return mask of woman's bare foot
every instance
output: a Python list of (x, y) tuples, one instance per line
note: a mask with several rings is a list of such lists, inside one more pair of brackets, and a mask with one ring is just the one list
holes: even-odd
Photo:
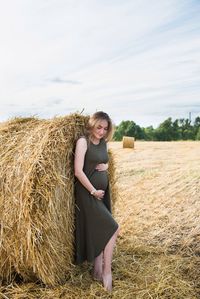
[(104, 288), (108, 291), (110, 291), (111, 293), (112, 289), (112, 274), (110, 273), (108, 274), (104, 274), (102, 275)]

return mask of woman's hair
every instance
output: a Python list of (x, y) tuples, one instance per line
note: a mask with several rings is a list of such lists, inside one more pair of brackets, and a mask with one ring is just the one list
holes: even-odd
[(91, 115), (90, 117), (86, 127), (86, 131), (88, 136), (89, 136), (96, 125), (98, 121), (102, 120), (106, 120), (108, 123), (108, 128), (107, 132), (105, 136), (105, 140), (108, 141), (110, 141), (112, 139), (113, 133), (114, 130), (112, 121), (108, 114), (102, 111), (98, 111)]

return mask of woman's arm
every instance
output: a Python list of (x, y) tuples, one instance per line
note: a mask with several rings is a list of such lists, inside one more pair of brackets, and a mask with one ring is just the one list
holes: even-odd
[[(85, 155), (87, 148), (87, 142), (85, 138), (83, 137), (82, 137), (77, 140), (75, 151), (74, 167), (75, 175), (84, 187), (91, 193), (92, 190), (95, 190), (94, 186), (91, 183), (83, 171), (83, 170)], [(96, 197), (99, 198), (103, 198), (104, 194), (104, 191), (102, 190), (97, 190), (92, 194)]]

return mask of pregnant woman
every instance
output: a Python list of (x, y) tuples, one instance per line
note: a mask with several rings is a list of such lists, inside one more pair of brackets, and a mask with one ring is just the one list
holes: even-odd
[(79, 264), (85, 261), (94, 262), (93, 278), (102, 281), (106, 290), (112, 291), (112, 276), (111, 267), (113, 251), (119, 229), (118, 225), (111, 215), (111, 209), (109, 188), (108, 175), (107, 171), (108, 165), (107, 141), (112, 137), (112, 122), (110, 118), (106, 113), (99, 111), (91, 116), (87, 126), (85, 135), (80, 137), (77, 141), (75, 151), (75, 156), (74, 165), (76, 181), (75, 183), (76, 215), (75, 244), (75, 263)]

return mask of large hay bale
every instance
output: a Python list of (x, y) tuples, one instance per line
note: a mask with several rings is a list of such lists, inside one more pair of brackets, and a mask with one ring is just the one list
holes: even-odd
[(134, 137), (124, 136), (123, 137), (123, 148), (134, 148), (134, 141), (135, 141)]
[[(75, 142), (82, 132), (89, 117), (76, 114), (63, 117), (56, 117), (51, 120), (41, 120), (33, 117), (29, 118), (16, 118), (1, 124), (0, 129), (0, 171), (1, 175), (0, 186), (0, 278), (9, 283), (15, 273), (20, 274), (25, 281), (37, 279), (48, 285), (54, 285), (64, 282), (72, 267), (73, 257), (74, 225), (74, 182), (73, 159)], [(113, 180), (114, 172), (111, 168), (110, 176)], [(116, 195), (114, 191), (112, 196), (116, 199)], [(113, 190), (114, 182), (111, 187)], [(113, 163), (111, 155), (111, 164)]]

